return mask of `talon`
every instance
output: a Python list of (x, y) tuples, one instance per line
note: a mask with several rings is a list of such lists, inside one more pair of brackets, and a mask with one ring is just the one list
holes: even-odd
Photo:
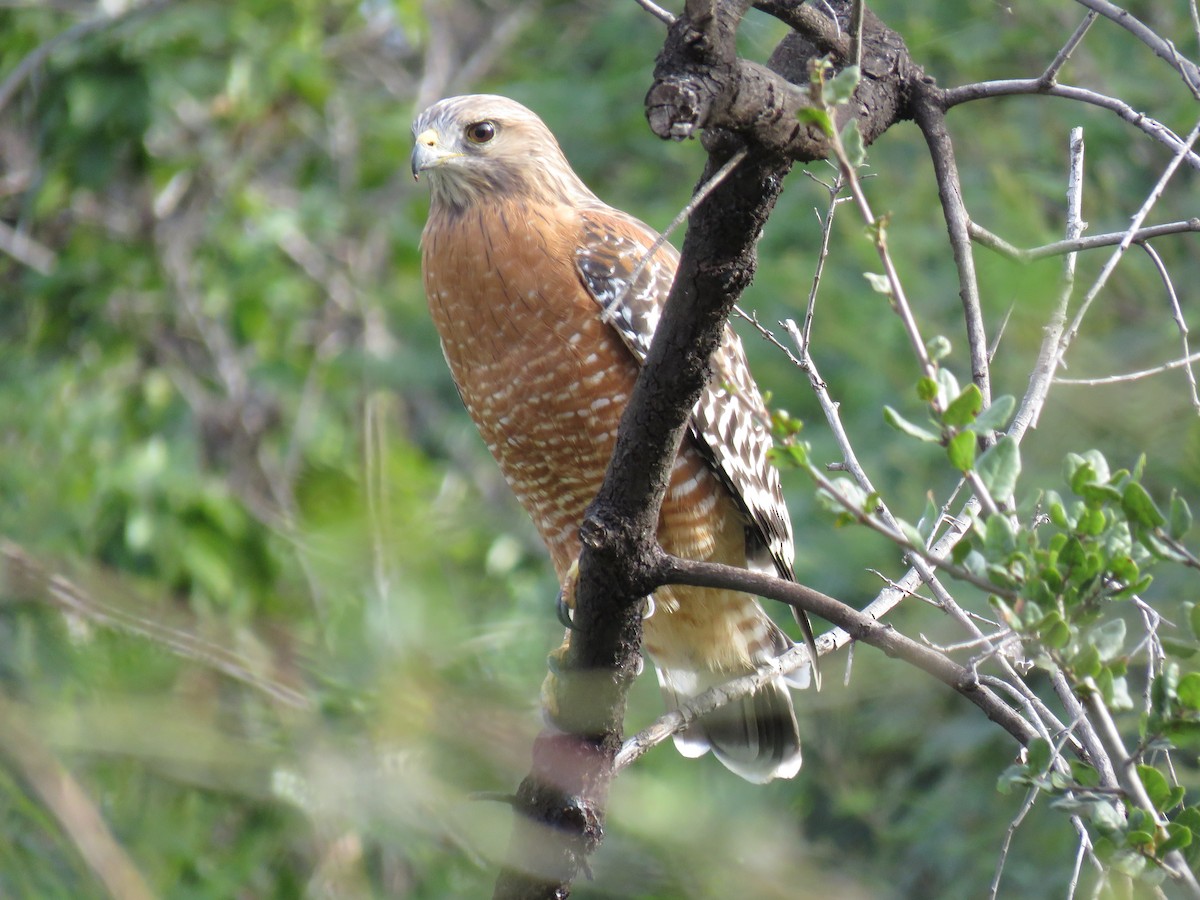
[(568, 629), (574, 630), (573, 617), (573, 611), (575, 607), (576, 587), (579, 575), (578, 558), (571, 565), (564, 576), (561, 588), (556, 599), (556, 615), (561, 624)]
[(645, 662), (644, 655), (638, 654), (635, 670), (635, 677), (640, 677), (644, 670)]
[(556, 598), (556, 615), (560, 623), (567, 629), (574, 630), (573, 617), (573, 606), (567, 602), (561, 589)]
[(644, 610), (642, 614), (642, 620), (648, 620), (653, 616), (656, 610), (655, 600), (653, 595), (648, 595), (644, 600)]

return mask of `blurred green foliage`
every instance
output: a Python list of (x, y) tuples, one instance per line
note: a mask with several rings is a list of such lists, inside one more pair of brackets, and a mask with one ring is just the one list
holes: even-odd
[[(633, 3), (338, 0), (184, 0), (129, 14), (56, 44), (0, 111), (0, 226), (37, 246), (0, 253), (0, 529), (7, 560), (0, 601), (0, 706), (26, 725), (32, 749), (69, 770), (153, 891), (169, 897), (486, 896), (507, 840), (508, 808), (471, 793), (511, 791), (526, 770), (546, 652), (557, 644), (552, 571), (460, 407), (424, 309), (417, 250), (427, 199), (407, 174), (410, 116), (443, 93), (492, 89), (531, 105), (550, 123), (579, 172), (605, 199), (662, 228), (685, 201), (703, 163), (698, 144), (663, 145), (648, 134), (641, 109), (663, 28)], [(798, 699), (808, 759), (795, 782), (751, 787), (708, 760), (684, 761), (667, 747), (654, 751), (615, 784), (607, 839), (577, 897), (977, 896), (985, 892), (1019, 799), (994, 789), (1017, 749), (969, 705), (912, 669), (860, 648), (846, 682)], [(949, 117), (972, 218), (1021, 247), (1061, 236), (1068, 128), (1081, 123), (1088, 144), (1084, 215), (1093, 234), (1124, 227), (1170, 155), (1106, 111), (1044, 98), (1009, 98), (962, 106)], [(878, 265), (860, 221), (839, 215), (821, 291), (812, 347), (860, 456), (894, 511), (914, 521), (957, 480), (943, 448), (897, 437), (882, 410), (919, 420), (918, 374), (898, 321), (861, 276)], [(1152, 497), (1195, 496), (1200, 476), (1200, 424), (1180, 371), (1104, 387), (1058, 386), (1022, 451), (1025, 492), (1059, 489), (1063, 456), (1100, 446), (1115, 468), (1148, 457), (1138, 482)], [(872, 6), (944, 85), (1039, 74), (1083, 15), (1079, 6), (882, 0)], [(957, 283), (926, 151), (915, 127), (900, 125), (867, 150), (866, 184), (927, 337), (948, 336), (947, 369), (967, 371)], [(31, 774), (15, 764), (14, 736), (0, 743), (0, 896), (96, 898), (105, 892)], [(1085, 323), (1066, 375), (1104, 375), (1151, 366), (1181, 354), (1163, 283), (1148, 257), (1133, 250)], [(787, 475), (801, 580), (859, 606), (902, 569), (897, 548), (864, 528), (836, 528), (803, 476)], [(995, 394), (1022, 395), (1058, 282), (1058, 260), (1022, 266), (977, 249), (986, 323), (1001, 339), (994, 363)], [(826, 190), (796, 172), (763, 238), (758, 279), (742, 305), (767, 324), (804, 314)], [(1127, 34), (1098, 21), (1062, 78), (1123, 98), (1184, 134), (1195, 115), (1195, 98)], [(1040, 807), (1018, 828), (1002, 880), (1002, 896), (1062, 897), (1077, 841), (1064, 815)], [(64, 30), (118, 5), (79, 1), (0, 8), (0, 78)], [(778, 351), (746, 335), (759, 382), (800, 420), (814, 465), (839, 458), (805, 380)], [(1192, 721), (1197, 692), (1190, 677), (1156, 687), (1154, 732)], [(1193, 239), (1175, 236), (1155, 242), (1193, 325), (1186, 289), (1200, 281)], [(1185, 629), (1195, 578), (1164, 572), (1146, 597)], [(952, 642), (960, 636), (938, 611), (913, 601), (892, 619), (904, 632)], [(1187, 5), (1140, 2), (1129, 9), (1187, 48)], [(744, 53), (764, 60), (784, 29), (753, 12), (741, 32)], [(1181, 171), (1152, 220), (1195, 214), (1195, 174)], [(630, 726), (651, 721), (661, 704), (646, 679), (636, 688)], [(1195, 788), (1195, 752), (1174, 756), (1179, 779)], [(1148, 691), (1137, 654), (1128, 660), (1129, 693)], [(1088, 284), (1106, 255), (1081, 256), (1079, 284)], [(1045, 612), (1023, 624), (1036, 634), (1054, 631)], [(959, 601), (986, 611), (981, 592), (965, 587)]]

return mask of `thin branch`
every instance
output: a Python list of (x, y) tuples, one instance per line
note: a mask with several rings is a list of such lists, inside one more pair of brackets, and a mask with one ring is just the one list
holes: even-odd
[(1038, 81), (1048, 86), (1056, 83), (1058, 73), (1065, 64), (1084, 37), (1099, 14), (1093, 10), (1086, 15), (1069, 39), (1059, 51), (1043, 73), (1039, 76)]
[[(1037, 731), (1023, 717), (986, 687), (967, 669), (945, 656), (903, 635), (894, 628), (878, 621), (869, 610), (860, 611), (804, 585), (736, 567), (681, 559), (662, 554), (658, 564), (658, 580), (665, 584), (682, 584), (738, 590), (779, 601), (816, 615), (836, 625), (853, 639), (876, 647), (919, 668), (961, 693), (982, 709), (986, 715), (1023, 744), (1037, 736)], [(780, 658), (780, 663), (802, 664), (807, 651), (801, 644)], [(819, 646), (822, 651), (837, 640), (836, 634), (822, 635)]]
[[(1146, 242), (1139, 245), (1149, 255), (1165, 287), (1171, 307), (1173, 318), (1179, 331), (1184, 361), (1190, 356), (1188, 327), (1182, 313), (1177, 293), (1169, 272), (1156, 250)], [(1195, 374), (1190, 364), (1185, 362), (1183, 366), (1190, 389), (1190, 397), (1193, 408), (1200, 412), (1200, 396), (1197, 392), (1197, 383)]]
[(864, 191), (856, 169), (849, 160), (839, 134), (835, 128), (828, 137), (856, 206), (871, 232), (877, 253), (883, 266), (890, 293), (889, 298), (894, 311), (899, 315), (909, 338), (910, 345), (924, 376), (934, 380), (937, 371), (931, 360), (887, 245), (886, 236), (886, 223), (874, 214)]
[(1200, 119), (1187, 136), (1185, 145), (1174, 156), (1141, 206), (1132, 218), (1130, 227), (1124, 238), (1111, 255), (1083, 299), (1069, 327), (1061, 339), (1058, 353), (1060, 360), (1079, 331), (1082, 321), (1093, 302), (1105, 285), (1126, 251), (1132, 243), (1133, 235), (1140, 227), (1162, 194), (1166, 186), (1200, 135)]
[(1191, 364), (1200, 361), (1200, 351), (1180, 359), (1173, 360), (1156, 367), (1123, 374), (1092, 378), (1065, 378), (1055, 377), (1054, 384), (1093, 386), (1140, 380), (1144, 378), (1160, 374), (1173, 369), (1190, 367)]
[[(1136, 769), (1136, 760), (1130, 757), (1108, 708), (1094, 682), (1089, 676), (1083, 684), (1083, 701), (1098, 727), (1099, 734), (1115, 764), (1117, 779), (1130, 801), (1143, 810), (1160, 829), (1165, 827), (1165, 820), (1161, 812), (1154, 806)], [(1176, 883), (1186, 888), (1192, 897), (1200, 897), (1200, 883), (1179, 851), (1171, 851), (1164, 861), (1164, 865)]]
[[(1046, 95), (1086, 103), (1108, 110), (1177, 153), (1186, 143), (1169, 128), (1160, 122), (1134, 109), (1122, 100), (1082, 88), (1060, 84), (1046, 85), (1038, 79), (1011, 79), (965, 85), (945, 90), (941, 96), (941, 103), (946, 110), (962, 103), (988, 98), (1016, 95)], [(1186, 160), (1191, 168), (1200, 169), (1200, 155), (1188, 150)]]
[[(1068, 251), (1063, 264), (1063, 275), (1058, 297), (1048, 322), (1028, 386), (1008, 431), (1009, 435), (1019, 442), (1028, 427), (1035, 426), (1046, 399), (1060, 359), (1058, 349), (1065, 326), (1067, 309), (1073, 292), (1077, 257), (1076, 251)], [(1068, 241), (1077, 241), (1084, 227), (1081, 215), (1082, 205), (1083, 170), (1085, 145), (1082, 128), (1073, 128), (1070, 134), (1069, 142), (1068, 205), (1066, 219), (1066, 237)]]
[(862, 58), (862, 36), (865, 4), (863, 0), (853, 0), (851, 8), (850, 22), (848, 28), (850, 35), (850, 43), (849, 64), (861, 68)]
[(613, 298), (602, 312), (601, 320), (610, 325), (624, 304), (628, 294), (633, 289), (645, 268), (666, 242), (671, 234), (683, 224), (709, 195), (722, 183), (748, 154), (748, 149), (743, 147), (731, 156), (714, 175), (696, 190), (688, 202), (673, 219), (666, 229), (659, 234), (651, 245), (641, 257), (626, 281), (624, 289)]
[[(1120, 244), (1126, 237), (1127, 231), (1109, 233), (1060, 241), (1030, 249), (1018, 248), (972, 221), (969, 225), (971, 238), (978, 243), (1011, 259), (1026, 263), (1062, 254)], [(1174, 234), (1200, 232), (1200, 217), (1185, 220), (1140, 228), (1133, 233), (1132, 243), (1141, 244), (1158, 237)]]
[(959, 282), (959, 294), (963, 308), (973, 380), (981, 392), (985, 407), (991, 400), (987, 339), (969, 231), (969, 216), (964, 203), (954, 150), (946, 125), (945, 113), (936, 96), (936, 89), (920, 87), (913, 104), (914, 118), (925, 139), (933, 165), (944, 218), (949, 236)]
[(1075, 0), (1080, 4), (1101, 14), (1129, 32), (1142, 42), (1180, 74), (1193, 95), (1200, 99), (1200, 69), (1194, 63), (1180, 55), (1173, 43), (1161, 37), (1153, 30), (1124, 9), (1106, 0)]
[(635, 0), (636, 3), (668, 26), (674, 23), (676, 17), (671, 13), (650, 0)]

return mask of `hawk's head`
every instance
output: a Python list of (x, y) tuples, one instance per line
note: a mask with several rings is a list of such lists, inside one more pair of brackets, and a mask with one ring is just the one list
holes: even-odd
[(480, 201), (526, 198), (549, 202), (573, 202), (594, 196), (572, 171), (553, 134), (533, 112), (513, 100), (498, 95), (466, 95), (440, 100), (419, 115), (413, 125), (415, 145), (411, 159), (414, 178), (428, 172), (435, 207), (441, 203), (458, 211)]

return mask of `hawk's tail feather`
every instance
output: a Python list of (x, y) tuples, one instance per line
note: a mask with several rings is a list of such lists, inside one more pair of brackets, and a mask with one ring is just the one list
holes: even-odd
[[(753, 693), (739, 698), (700, 718), (674, 737), (675, 746), (685, 757), (698, 757), (711, 750), (720, 762), (737, 775), (752, 783), (764, 783), (775, 778), (791, 778), (798, 772), (802, 759), (799, 732), (790, 694), (783, 677), (768, 682)], [(711, 688), (731, 680), (738, 673), (720, 672), (688, 672), (658, 668), (657, 673), (666, 704), (672, 709)]]

